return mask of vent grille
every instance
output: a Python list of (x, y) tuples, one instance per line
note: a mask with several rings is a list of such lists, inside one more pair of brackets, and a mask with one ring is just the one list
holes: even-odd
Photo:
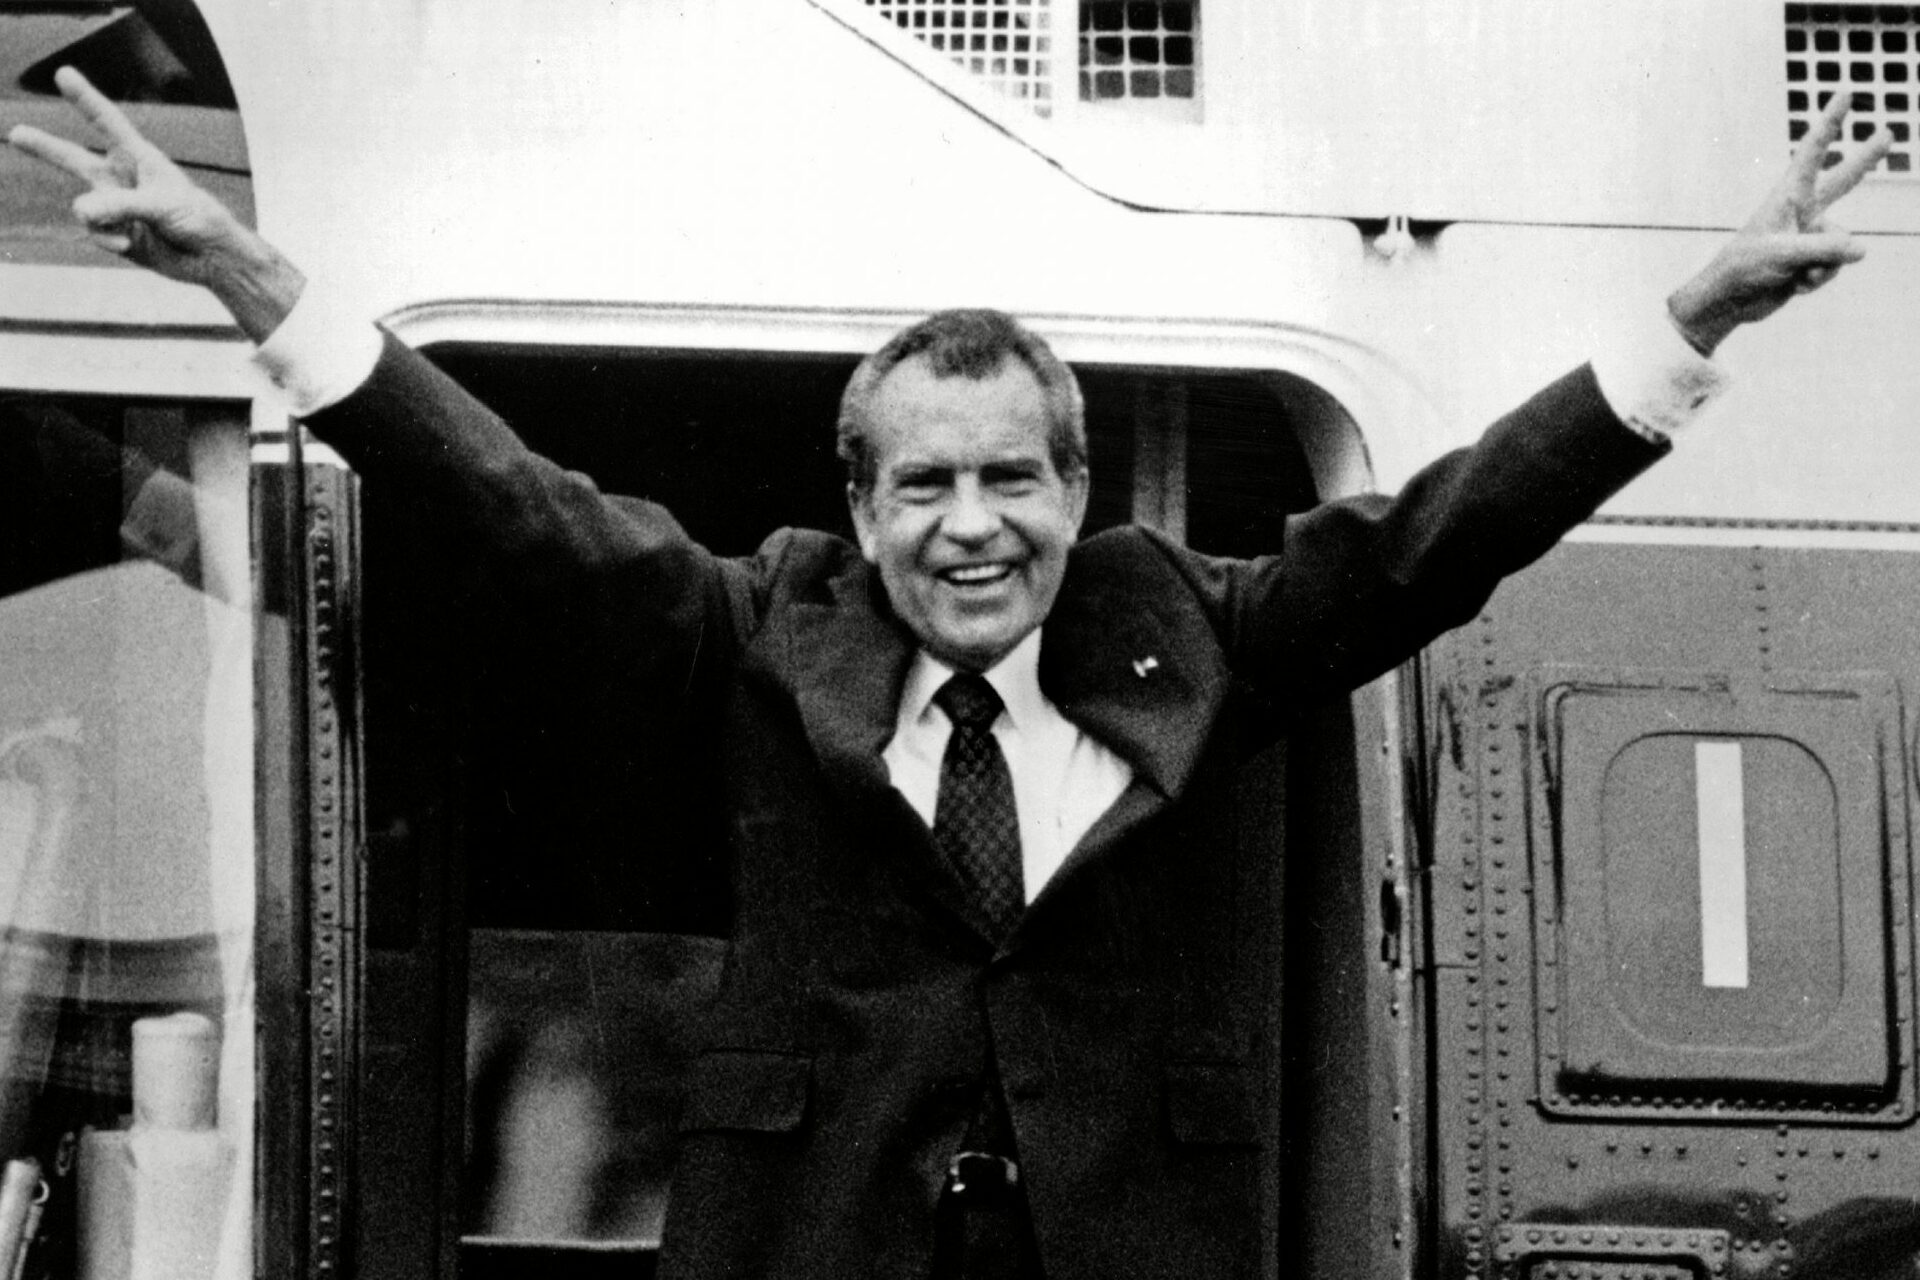
[(1079, 13), (1079, 98), (1085, 102), (1162, 99), (1197, 100), (1196, 0), (1082, 0)]
[(1053, 103), (1054, 60), (1053, 17), (1050, 0), (867, 0), (868, 5), (900, 27), (1012, 98), (1028, 104), (1040, 117), (1050, 116)]
[(1787, 4), (1785, 35), (1789, 141), (1796, 142), (1804, 136), (1837, 91), (1853, 97), (1845, 134), (1828, 158), (1829, 166), (1838, 162), (1883, 128), (1893, 137), (1893, 147), (1882, 164), (1882, 173), (1916, 177), (1914, 137), (1920, 116), (1920, 6)]

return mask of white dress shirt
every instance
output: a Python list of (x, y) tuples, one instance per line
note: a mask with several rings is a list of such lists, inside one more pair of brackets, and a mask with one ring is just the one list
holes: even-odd
[[(1037, 676), (1042, 630), (1035, 630), (983, 676), (1001, 698), (1005, 709), (991, 728), (1012, 774), (1020, 830), (1026, 898), (1030, 902), (1095, 822), (1126, 789), (1132, 777), (1131, 765), (1066, 719), (1042, 694)], [(955, 670), (921, 650), (912, 665), (903, 688), (894, 735), (882, 753), (893, 785), (931, 828), (934, 820), (941, 761), (953, 727), (933, 698)]]

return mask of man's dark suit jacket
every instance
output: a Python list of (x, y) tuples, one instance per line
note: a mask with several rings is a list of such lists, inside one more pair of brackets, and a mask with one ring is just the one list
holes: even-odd
[(1235, 771), (1306, 706), (1345, 694), (1475, 613), (1500, 578), (1532, 560), (1662, 452), (1615, 420), (1586, 369), (1566, 376), (1494, 426), (1478, 446), (1443, 457), (1397, 496), (1339, 500), (1292, 519), (1277, 554), (1247, 562), (1206, 558), (1135, 527), (1102, 533), (1077, 545), (1043, 635), (1040, 684), (1060, 711), (1132, 764), (1134, 781), (1039, 894), (1012, 935), (996, 946), (880, 761), (915, 642), (892, 617), (876, 576), (847, 542), (820, 533), (780, 531), (749, 560), (719, 560), (691, 541), (659, 506), (613, 497), (529, 451), (488, 411), (391, 338), (369, 384), (310, 422), (375, 485), (398, 486), (544, 617), (570, 660), (599, 673), (640, 732), (666, 709), (692, 706), (714, 731), (730, 830), (731, 947), (709, 1043), (691, 1072), (661, 1270), (668, 1277), (926, 1276), (943, 1173), (987, 1087), (1003, 1089), (1047, 1274), (1054, 1280), (1243, 1277), (1257, 1270), (1263, 1123), (1256, 1086), (1269, 1009), (1247, 961), (1279, 928), (1257, 864), (1272, 853), (1232, 837)]

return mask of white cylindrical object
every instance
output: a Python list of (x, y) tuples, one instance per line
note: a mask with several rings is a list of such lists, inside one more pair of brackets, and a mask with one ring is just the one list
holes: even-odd
[(86, 1133), (79, 1152), (79, 1280), (207, 1280), (214, 1272), (235, 1164), (234, 1146), (216, 1129), (219, 1029), (206, 1015), (186, 1013), (137, 1020), (133, 1026), (133, 1129)]
[(215, 1128), (219, 1051), (219, 1033), (211, 1019), (200, 1013), (184, 1012), (136, 1020), (132, 1029), (132, 1072), (135, 1129), (202, 1131)]
[(210, 1280), (214, 1273), (233, 1164), (232, 1148), (218, 1132), (134, 1131), (127, 1135), (135, 1173), (130, 1280)]
[(232, 1146), (215, 1131), (90, 1131), (81, 1142), (79, 1171), (79, 1280), (206, 1280), (213, 1276), (234, 1162)]

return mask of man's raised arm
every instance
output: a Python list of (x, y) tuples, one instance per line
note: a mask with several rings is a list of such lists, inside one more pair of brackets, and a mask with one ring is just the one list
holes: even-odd
[(63, 95), (108, 141), (103, 154), (28, 125), (16, 126), (7, 137), (12, 145), (81, 179), (88, 187), (73, 203), (74, 213), (98, 245), (167, 277), (206, 287), (224, 304), (244, 334), (257, 343), (264, 341), (290, 313), (305, 287), (305, 277), (287, 259), (210, 194), (193, 183), (171, 159), (141, 135), (124, 113), (70, 66), (54, 77)]

